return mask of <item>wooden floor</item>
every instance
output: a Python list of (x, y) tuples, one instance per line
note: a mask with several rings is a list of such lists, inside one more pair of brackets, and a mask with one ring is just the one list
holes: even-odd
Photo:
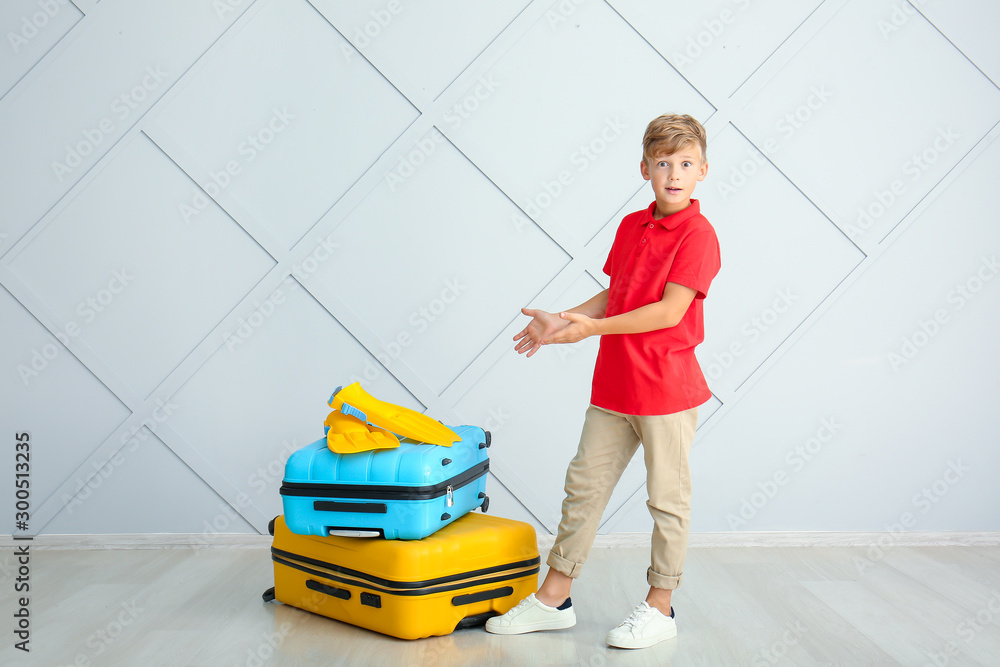
[(930, 547), (896, 546), (879, 551), (842, 547), (741, 548), (690, 548), (683, 585), (673, 596), (680, 637), (638, 652), (612, 649), (603, 644), (607, 630), (622, 620), (645, 593), (646, 548), (596, 548), (573, 593), (579, 623), (571, 630), (510, 637), (492, 636), (480, 628), (463, 629), (449, 636), (409, 642), (382, 636), (276, 603), (264, 604), (259, 594), (272, 585), (273, 573), (267, 548), (69, 550), (34, 550), (31, 555), (31, 654), (13, 649), (14, 577), (12, 548), (0, 556), (0, 615), (4, 617), (0, 665), (258, 666), (269, 665), (574, 665), (584, 667), (611, 665), (1000, 665), (1000, 547)]

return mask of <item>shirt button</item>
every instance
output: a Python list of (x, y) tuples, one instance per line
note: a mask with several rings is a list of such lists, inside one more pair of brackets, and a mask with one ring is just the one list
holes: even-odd
[(647, 226), (651, 229), (652, 229), (654, 225), (652, 224), (654, 223), (651, 223)]
[(643, 238), (641, 241), (642, 244), (645, 244), (646, 242), (646, 238)]

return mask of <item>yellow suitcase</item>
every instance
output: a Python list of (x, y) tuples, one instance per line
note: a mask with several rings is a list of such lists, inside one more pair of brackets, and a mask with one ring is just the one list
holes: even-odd
[(471, 512), (424, 539), (412, 541), (357, 537), (300, 535), (291, 533), (280, 515), (271, 524), (275, 587), (263, 593), (264, 601), (277, 601), (387, 635), (408, 639), (448, 634), (460, 627), (482, 624), (491, 616), (503, 614), (536, 589), (540, 562), (534, 528), (523, 522)]

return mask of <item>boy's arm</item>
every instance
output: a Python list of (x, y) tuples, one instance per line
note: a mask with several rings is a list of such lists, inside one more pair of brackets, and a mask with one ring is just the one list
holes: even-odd
[[(533, 355), (541, 345), (550, 342), (549, 337), (572, 324), (572, 322), (560, 317), (560, 315), (537, 309), (530, 309), (522, 308), (522, 313), (533, 318), (525, 328), (514, 337), (514, 341), (520, 341), (515, 346), (515, 350), (520, 354), (525, 354), (529, 357)], [(582, 315), (589, 319), (595, 320), (604, 318), (608, 300), (608, 290), (605, 289), (587, 301), (566, 312)]]
[(565, 312), (579, 313), (593, 319), (604, 319), (608, 301), (609, 289), (604, 289), (592, 298), (576, 307)]
[(541, 344), (562, 343), (572, 343), (594, 335), (641, 333), (677, 326), (697, 294), (695, 289), (675, 283), (667, 282), (661, 300), (615, 316), (597, 319), (578, 311), (568, 311), (560, 313), (559, 317), (568, 323), (542, 339)]

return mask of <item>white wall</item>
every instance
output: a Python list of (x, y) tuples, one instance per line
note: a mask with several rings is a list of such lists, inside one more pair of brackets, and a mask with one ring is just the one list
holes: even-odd
[[(1000, 238), (993, 181), (1000, 170), (1000, 54), (992, 34), (1000, 9), (986, 0), (953, 2), (737, 0), (685, 3), (630, 0), (495, 1), (174, 0), (15, 0), (0, 6), (0, 286), (0, 397), (2, 530), (14, 531), (14, 433), (31, 432), (31, 533), (263, 532), (280, 507), (281, 464), (291, 450), (320, 437), (331, 389), (359, 378), (372, 393), (452, 422), (484, 424), (494, 432), (491, 512), (532, 521), (541, 532), (556, 530), (565, 467), (576, 448), (597, 342), (544, 350), (528, 361), (511, 351), (523, 304), (558, 310), (581, 302), (606, 285), (601, 267), (621, 216), (652, 201), (637, 169), (646, 121), (665, 111), (693, 113), (709, 130), (710, 177), (696, 192), (722, 240), (723, 267), (706, 303), (708, 338), (698, 353), (716, 397), (704, 406), (694, 451), (694, 530), (883, 530), (900, 521), (915, 530), (1000, 530), (1000, 506), (993, 477), (1000, 464), (996, 331), (1000, 328)], [(648, 530), (640, 456), (613, 496), (602, 532)]]

